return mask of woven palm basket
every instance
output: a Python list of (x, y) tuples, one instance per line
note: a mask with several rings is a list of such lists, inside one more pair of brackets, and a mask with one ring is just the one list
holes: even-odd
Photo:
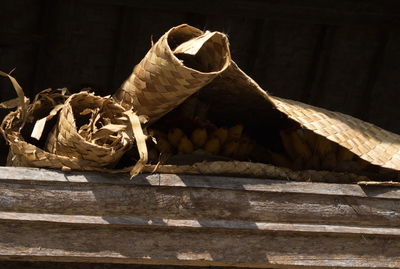
[(18, 104), (17, 109), (6, 116), (3, 121), (0, 129), (10, 147), (7, 164), (11, 166), (40, 167), (53, 168), (65, 170), (75, 170), (119, 172), (111, 169), (119, 160), (123, 154), (137, 144), (139, 155), (136, 165), (129, 169), (132, 175), (136, 175), (142, 168), (147, 159), (147, 152), (145, 148), (145, 138), (139, 117), (131, 111), (127, 111), (110, 97), (100, 97), (86, 91), (81, 92), (70, 96), (66, 89), (54, 90), (49, 89), (38, 93), (31, 104), (25, 97), (21, 87), (14, 78), (7, 74), (1, 72), (0, 75), (8, 77), (12, 82), (19, 97), (6, 103), (0, 104), (1, 107), (10, 107)]
[(152, 47), (141, 62), (135, 67), (133, 72), (130, 77), (126, 80), (114, 96), (125, 108), (133, 108), (140, 115), (144, 115), (148, 117), (150, 122), (154, 122), (181, 103), (188, 97), (209, 83), (229, 66), (231, 60), (228, 41), (227, 37), (224, 34), (216, 32), (203, 32), (193, 27), (186, 25), (181, 25), (171, 29), (160, 38)]
[[(150, 92), (159, 91), (154, 89), (157, 74), (162, 76), (171, 72), (171, 66), (178, 65), (179, 69), (174, 69), (176, 78), (184, 76), (188, 72), (171, 54), (171, 50), (168, 44), (168, 37), (176, 31), (191, 29), (190, 32), (201, 34), (200, 30), (185, 25), (173, 28), (164, 35), (153, 47), (132, 75), (122, 87), (117, 96), (123, 97), (124, 88), (129, 84), (135, 86), (129, 93), (129, 98), (120, 98), (135, 105), (140, 104), (143, 112), (150, 108), (155, 110), (154, 119), (158, 118), (175, 107), (190, 94), (197, 92), (197, 96), (205, 103), (210, 105), (209, 117), (223, 125), (236, 122), (241, 122), (253, 129), (256, 136), (259, 129), (258, 139), (267, 139), (270, 132), (282, 127), (283, 122), (290, 121), (297, 122), (302, 128), (307, 129), (345, 148), (371, 164), (392, 171), (397, 177), (400, 170), (400, 136), (382, 129), (374, 125), (344, 114), (327, 110), (291, 100), (271, 96), (233, 62), (217, 76), (210, 76), (201, 83), (196, 83), (183, 87), (174, 87), (171, 95), (163, 93), (163, 97), (153, 105), (146, 106), (146, 102), (137, 100), (143, 100), (143, 96), (150, 96)], [(220, 175), (231, 175), (265, 177), (286, 178), (301, 180), (333, 181), (345, 179), (352, 181), (363, 180), (363, 177), (353, 174), (322, 171), (295, 171), (266, 164), (246, 162), (230, 162), (218, 161), (216, 162), (198, 162), (191, 165), (168, 164), (152, 166), (148, 165), (144, 170), (149, 172), (178, 173)], [(158, 71), (142, 74), (139, 80), (136, 74), (147, 67)], [(160, 57), (163, 61), (149, 61), (156, 55), (162, 55), (166, 51), (169, 57)], [(174, 98), (180, 94), (185, 97), (181, 99)], [(143, 114), (152, 115), (150, 111)]]
[(64, 169), (91, 170), (95, 163), (65, 156), (60, 156), (49, 152), (45, 150), (30, 139), (30, 133), (35, 122), (43, 117), (47, 117), (55, 107), (62, 104), (68, 96), (62, 94), (56, 91), (46, 90), (38, 94), (33, 102), (30, 105), (27, 100), (24, 104), (20, 104), (16, 111), (9, 113), (4, 119), (1, 126), (2, 133), (10, 147), (7, 163), (8, 166), (42, 167)]
[[(220, 76), (207, 86), (199, 91), (199, 97), (210, 106), (209, 116), (223, 124), (229, 123), (229, 119), (235, 119), (231, 122), (243, 122), (251, 129), (259, 131), (258, 140), (280, 128), (285, 120), (294, 121), (300, 124), (302, 128), (307, 129), (347, 149), (372, 165), (378, 166), (391, 172), (390, 179), (398, 179), (400, 174), (400, 136), (348, 115), (305, 104), (300, 102), (271, 96), (232, 62), (231, 66)], [(345, 182), (357, 182), (369, 179), (354, 173), (344, 173), (325, 171), (314, 171), (310, 170), (298, 171), (261, 163), (230, 161), (217, 161), (215, 162), (199, 162), (192, 165), (168, 165), (149, 166), (146, 171), (154, 170), (160, 172), (214, 175), (222, 175), (287, 179), (303, 181)]]
[(134, 140), (134, 136), (129, 127), (130, 123), (128, 116), (124, 114), (125, 109), (114, 102), (112, 98), (101, 97), (85, 91), (69, 96), (61, 110), (55, 127), (50, 134), (45, 149), (52, 153), (68, 157), (92, 161), (96, 167), (111, 167), (118, 162), (122, 155), (132, 147)]

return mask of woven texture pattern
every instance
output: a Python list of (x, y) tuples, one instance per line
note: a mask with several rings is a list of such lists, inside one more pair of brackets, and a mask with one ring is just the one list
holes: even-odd
[(234, 176), (264, 178), (289, 180), (298, 181), (330, 182), (352, 183), (368, 179), (367, 177), (349, 173), (344, 173), (325, 171), (316, 171), (312, 170), (294, 171), (288, 168), (278, 167), (272, 165), (261, 163), (244, 162), (234, 161), (217, 161), (213, 162), (202, 162), (191, 165), (147, 165), (142, 172), (154, 173), (152, 172), (182, 174), (205, 175)]
[[(28, 98), (21, 98), (24, 102), (19, 104), (17, 109), (6, 116), (3, 121), (0, 129), (10, 148), (7, 160), (7, 165), (12, 166), (57, 168), (65, 171), (74, 170), (112, 172), (122, 172), (118, 170), (110, 169), (131, 146), (134, 140), (137, 144), (140, 155), (147, 155), (147, 150), (138, 144), (145, 144), (145, 137), (141, 130), (139, 117), (132, 112), (128, 113), (110, 97), (98, 97), (85, 91), (71, 96), (63, 90), (52, 90), (48, 89), (39, 93), (30, 105)], [(56, 116), (61, 109), (58, 122), (48, 138), (47, 145), (48, 151), (25, 140), (31, 132), (31, 127), (45, 118)], [(140, 156), (140, 160), (128, 170), (134, 176), (140, 171), (147, 159), (147, 156)], [(77, 133), (76, 114), (85, 116), (93, 113)], [(23, 97), (22, 89), (16, 84), (16, 91)], [(99, 119), (103, 119), (99, 127), (94, 127)], [(37, 141), (39, 145), (45, 137)]]
[(346, 148), (363, 159), (375, 165), (400, 171), (400, 135), (392, 133), (372, 124), (342, 113), (331, 111), (306, 104), (296, 101), (275, 97), (270, 95), (265, 91), (253, 80), (242, 71), (237, 65), (232, 62), (230, 68), (225, 72), (221, 76), (218, 80), (223, 81), (220, 85), (228, 89), (234, 87), (236, 92), (240, 92), (240, 96), (241, 100), (253, 98), (255, 94), (259, 96), (260, 100), (266, 100), (265, 106), (259, 102), (254, 103), (253, 107), (249, 106), (248, 109), (258, 109), (254, 106), (263, 106), (268, 107), (270, 103), (281, 112), (285, 114), (291, 119), (299, 123), (302, 127), (310, 130)]
[(15, 166), (56, 168), (66, 170), (72, 169), (79, 170), (95, 170), (97, 163), (72, 157), (64, 156), (53, 154), (25, 141), (24, 137), (22, 136), (21, 131), (26, 124), (30, 122), (32, 123), (44, 115), (45, 116), (57, 105), (62, 104), (65, 99), (58, 94), (52, 94), (48, 89), (37, 95), (33, 103), (27, 106), (19, 106), (16, 111), (9, 113), (4, 119), (1, 126), (1, 130), (10, 147), (8, 158), (7, 165), (11, 166)]
[[(25, 141), (20, 131), (29, 118), (33, 121), (48, 114), (52, 108), (59, 104), (64, 103), (65, 99), (56, 100), (28, 105), (21, 94), (18, 109), (6, 116), (1, 127), (4, 135), (10, 146), (9, 164), (19, 166), (31, 166), (67, 169), (107, 171), (102, 167), (112, 167), (122, 154), (132, 146), (134, 135), (121, 125), (128, 125), (124, 110), (133, 108), (138, 114), (147, 116), (152, 123), (180, 104), (188, 97), (203, 88), (202, 94), (208, 94), (221, 103), (217, 114), (223, 117), (241, 116), (240, 121), (251, 121), (257, 124), (270, 124), (267, 120), (260, 122), (256, 115), (262, 115), (268, 113), (287, 117), (297, 122), (303, 127), (321, 135), (347, 149), (372, 164), (395, 170), (400, 171), (400, 136), (382, 129), (374, 125), (344, 114), (316, 107), (299, 102), (271, 96), (246, 74), (231, 60), (227, 37), (220, 33), (205, 33), (187, 25), (181, 25), (170, 30), (155, 44), (113, 97), (122, 105), (113, 102), (111, 98), (101, 98), (85, 92), (70, 96), (61, 110), (58, 121), (47, 142), (48, 152)], [(271, 165), (236, 161), (232, 162), (205, 162), (192, 165), (168, 165), (146, 166), (143, 171), (150, 172), (249, 176), (302, 180), (325, 181), (359, 181), (365, 179), (357, 175), (320, 171), (295, 171), (285, 168), (278, 168)], [(111, 143), (98, 143), (103, 137), (89, 137), (81, 128), (76, 119), (81, 116), (98, 113), (108, 105), (112, 115), (104, 118), (123, 120), (119, 122), (111, 122), (115, 140)], [(200, 44), (195, 59), (184, 52)], [(223, 92), (224, 101), (214, 98), (218, 92)], [(94, 124), (98, 119), (94, 115), (89, 121), (88, 125)], [(141, 157), (143, 166), (147, 159), (147, 152), (145, 157)], [(227, 110), (228, 106), (235, 106), (235, 109)], [(245, 118), (254, 115), (250, 120)], [(143, 134), (142, 144), (145, 144)]]
[[(68, 98), (60, 112), (56, 126), (50, 134), (45, 148), (51, 153), (95, 162), (95, 167), (111, 166), (116, 163), (125, 152), (130, 149), (133, 143), (133, 133), (128, 133), (129, 127), (129, 119), (124, 113), (125, 109), (116, 103), (112, 98), (100, 97), (85, 91), (73, 95)], [(81, 126), (77, 126), (77, 119), (86, 123)], [(113, 137), (112, 141), (109, 137)]]
[(287, 115), (292, 119), (300, 123), (303, 127), (313, 131), (346, 148), (363, 159), (373, 164), (392, 169), (400, 170), (400, 136), (382, 129), (374, 125), (342, 113), (330, 111), (295, 101), (270, 96), (270, 99), (279, 110)]
[[(198, 29), (183, 25), (172, 29), (168, 32), (156, 43), (123, 86), (117, 95), (122, 100), (126, 100), (134, 106), (138, 106), (144, 114), (152, 116), (151, 120), (155, 120), (179, 104), (188, 96), (207, 84), (211, 79), (215, 78), (208, 88), (223, 89), (225, 93), (224, 98), (240, 98), (242, 105), (240, 109), (250, 109), (258, 112), (267, 111), (271, 104), (278, 110), (297, 122), (303, 127), (321, 135), (347, 149), (372, 164), (391, 169), (400, 170), (400, 136), (382, 129), (374, 125), (344, 114), (315, 107), (295, 101), (274, 97), (265, 92), (259, 85), (246, 74), (232, 61), (227, 69), (218, 76), (201, 77), (208, 82), (198, 84), (194, 81), (186, 80), (187, 83), (195, 83), (185, 88), (183, 84), (175, 83), (175, 87), (165, 87), (170, 85), (165, 83), (171, 75), (171, 70), (178, 73), (182, 77), (187, 77), (188, 69), (174, 56), (169, 44), (174, 33), (181, 33), (175, 36), (184, 35), (189, 31), (195, 36), (202, 35)], [(220, 52), (219, 47), (209, 46), (207, 50), (217, 49), (217, 56)], [(189, 39), (180, 37), (179, 44)], [(179, 96), (179, 92), (188, 93), (188, 95)], [(158, 94), (163, 97), (154, 98)], [(153, 78), (150, 82), (146, 78)], [(208, 94), (204, 90), (201, 94)], [(226, 105), (230, 101), (224, 101)], [(168, 90), (173, 91), (168, 94)]]
[(181, 103), (188, 97), (206, 85), (227, 68), (230, 62), (230, 56), (228, 40), (224, 34), (216, 33), (204, 43), (199, 51), (196, 60), (203, 72), (184, 65), (185, 61), (177, 58), (173, 51), (177, 46), (194, 38), (201, 36), (203, 32), (187, 25), (182, 25), (173, 28), (161, 37), (157, 43), (153, 45), (142, 61), (135, 67), (133, 72), (129, 78), (124, 82), (120, 89), (114, 96), (125, 108), (132, 108), (140, 115), (145, 115), (149, 117), (149, 121), (155, 121)]

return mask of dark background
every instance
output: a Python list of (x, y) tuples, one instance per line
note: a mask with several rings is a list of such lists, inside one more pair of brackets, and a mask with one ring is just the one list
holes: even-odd
[[(233, 58), (241, 68), (257, 81), (264, 89), (277, 96), (293, 99), (349, 114), (371, 122), (393, 132), (400, 133), (399, 85), (400, 87), (400, 8), (399, 1), (357, 0), (288, 0), (182, 1), (172, 0), (168, 1), (152, 0), (143, 1), (125, 0), (15, 0), (1, 1), (0, 12), (0, 70), (7, 72), (16, 68), (13, 74), (24, 88), (26, 94), (31, 97), (40, 90), (51, 87), (67, 87), (76, 92), (86, 86), (92, 86), (99, 94), (108, 95), (114, 92), (150, 48), (151, 38), (155, 41), (170, 28), (182, 23), (187, 23), (202, 29), (217, 30), (229, 34)], [(16, 96), (7, 79), (0, 79), (0, 102)], [(0, 137), (0, 164), (4, 162), (8, 150)], [(1, 119), (7, 111), (0, 111)]]
[[(222, 31), (229, 35), (233, 57), (240, 67), (251, 76), (266, 90), (278, 96), (294, 99), (350, 114), (400, 134), (400, 115), (398, 94), (400, 83), (400, 14), (398, 1), (315, 0), (251, 1), (182, 1), (86, 0), (3, 0), (0, 9), (0, 70), (7, 72), (16, 67), (14, 74), (29, 96), (45, 88), (66, 86), (75, 91), (86, 85), (94, 86), (101, 95), (113, 93), (149, 49), (151, 37), (155, 41), (171, 27), (183, 23), (188, 23), (199, 28)], [(6, 100), (15, 95), (2, 78), (1, 83), (0, 101)]]
[[(86, 85), (94, 87), (101, 94), (112, 94), (149, 49), (151, 38), (155, 41), (171, 27), (183, 23), (188, 23), (199, 28), (222, 31), (229, 34), (233, 58), (241, 68), (256, 80), (264, 89), (277, 96), (294, 99), (350, 114), (400, 134), (400, 116), (398, 90), (400, 83), (400, 6), (394, 1), (362, 1), (294, 0), (272, 1), (186, 1), (80, 0), (15, 0), (3, 1), (0, 10), (0, 70), (7, 72), (16, 67), (14, 75), (23, 87), (27, 95), (32, 96), (40, 90), (50, 87), (68, 87), (75, 91)], [(15, 95), (3, 78), (1, 82), (0, 102)]]
[[(187, 23), (200, 28), (221, 31), (229, 35), (233, 58), (241, 68), (257, 81), (264, 89), (277, 96), (293, 99), (349, 114), (371, 122), (391, 131), (400, 133), (400, 6), (397, 1), (314, 0), (250, 1), (202, 1), (68, 0), (2, 0), (0, 7), (0, 70), (7, 72), (16, 68), (13, 74), (24, 88), (26, 94), (31, 97), (39, 91), (49, 87), (68, 87), (75, 92), (84, 86), (91, 86), (104, 95), (113, 93), (150, 48), (151, 38), (155, 41), (168, 29), (182, 23)], [(0, 266), (6, 268), (67, 268), (68, 265), (45, 263), (38, 264), (9, 262)], [(15, 93), (5, 79), (0, 79), (0, 102), (15, 97)], [(4, 161), (7, 151), (4, 141), (0, 140), (0, 163)], [(85, 268), (114, 268), (110, 265), (81, 266)], [(139, 268), (134, 266), (122, 265), (116, 268)]]

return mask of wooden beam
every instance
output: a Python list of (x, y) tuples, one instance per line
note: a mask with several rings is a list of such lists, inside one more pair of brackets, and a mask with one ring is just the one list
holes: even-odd
[(2, 37), (0, 41), (0, 47), (11, 46), (15, 47), (28, 44), (37, 43), (41, 41), (42, 37), (43, 36), (32, 34), (19, 34), (3, 32), (0, 32), (1, 37)]
[(198, 0), (187, 2), (183, 2), (178, 0), (170, 1), (151, 0), (143, 1), (121, 0), (85, 0), (94, 4), (120, 5), (144, 9), (153, 9), (187, 13), (195, 11), (198, 14), (210, 15), (233, 16), (252, 18), (259, 18), (273, 20), (334, 25), (360, 25), (383, 24), (387, 23), (394, 24), (399, 17), (399, 5), (394, 1), (390, 1), (386, 0), (384, 4), (374, 1), (365, 1), (361, 3), (358, 1), (347, 1), (344, 8), (343, 1), (272, 1), (246, 1), (240, 0), (204, 1)]
[(267, 268), (396, 268), (400, 266), (400, 206), (400, 192), (397, 188), (362, 187), (350, 184), (336, 184), (296, 182), (262, 179), (154, 174), (143, 174), (130, 181), (128, 175), (71, 172), (67, 173), (45, 169), (0, 167), (0, 260), (125, 263), (199, 266), (225, 266)]
[(270, 179), (249, 178), (245, 178), (217, 176), (199, 176), (187, 175), (165, 174), (142, 174), (130, 180), (128, 174), (105, 174), (81, 172), (70, 172), (66, 173), (56, 170), (33, 168), (9, 167), (0, 167), (0, 182), (5, 182), (10, 181), (15, 183), (20, 182), (24, 182), (34, 184), (37, 182), (69, 183), (70, 184), (79, 183), (98, 184), (159, 186), (170, 187), (183, 187), (238, 190), (257, 191), (264, 192), (313, 194), (343, 196), (379, 198), (386, 199), (400, 199), (400, 189), (391, 187), (361, 186), (353, 184), (344, 184), (299, 182)]
[(71, 261), (87, 261), (122, 263), (167, 264), (180, 265), (258, 267), (281, 267), (322, 266), (342, 268), (371, 268), (375, 267), (388, 268), (398, 268), (400, 264), (400, 259), (398, 251), (400, 247), (400, 240), (396, 237), (361, 235), (335, 235), (299, 233), (264, 232), (231, 232), (224, 230), (213, 230), (203, 229), (195, 231), (170, 229), (170, 230), (131, 228), (122, 228), (89, 226), (12, 223), (0, 223), (0, 259), (38, 260)]
[(344, 234), (379, 235), (400, 236), (400, 228), (386, 227), (388, 228), (374, 227), (361, 227), (341, 225), (302, 224), (293, 223), (261, 222), (237, 221), (215, 220), (209, 220), (201, 221), (190, 219), (178, 219), (154, 218), (131, 216), (97, 216), (75, 215), (53, 214), (8, 212), (0, 211), (0, 222), (12, 222), (16, 221), (28, 223), (63, 224), (77, 224), (106, 226), (133, 228), (182, 229), (186, 229), (198, 231), (198, 229), (211, 229), (222, 230), (220, 229), (241, 230), (263, 231), (272, 232), (299, 232), (325, 234)]

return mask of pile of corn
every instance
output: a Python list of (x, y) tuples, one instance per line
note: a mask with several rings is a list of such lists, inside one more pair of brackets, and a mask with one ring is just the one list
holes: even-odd
[(218, 127), (209, 124), (207, 127), (200, 127), (194, 128), (191, 132), (185, 131), (180, 128), (175, 127), (170, 129), (165, 132), (155, 129), (150, 129), (149, 132), (153, 139), (149, 146), (149, 152), (152, 152), (151, 156), (182, 154), (194, 154), (198, 153), (203, 154), (217, 155), (240, 160), (246, 160), (249, 158), (254, 146), (254, 142), (249, 137), (244, 134), (244, 128), (242, 124), (235, 125), (229, 128), (225, 127)]
[(338, 145), (324, 137), (317, 134), (309, 130), (296, 127), (283, 130), (280, 131), (280, 135), (281, 141), (284, 151), (283, 153), (279, 153), (268, 151), (271, 163), (280, 166), (287, 167), (298, 170), (308, 169), (323, 170), (346, 171), (360, 171), (368, 167), (369, 163), (361, 159), (347, 149)]
[(148, 140), (149, 158), (150, 162), (167, 162), (168, 158), (178, 155), (204, 155), (222, 157), (226, 160), (235, 160), (267, 163), (282, 167), (286, 167), (296, 170), (307, 170), (305, 169), (336, 171), (360, 171), (370, 167), (369, 163), (363, 160), (345, 148), (340, 146), (324, 137), (294, 124), (279, 131), (276, 141), (261, 141), (259, 137), (256, 141), (247, 134), (243, 123), (238, 123), (232, 126), (218, 126), (207, 119), (207, 106), (195, 97), (191, 97), (171, 114), (162, 119), (147, 132), (152, 139)]

